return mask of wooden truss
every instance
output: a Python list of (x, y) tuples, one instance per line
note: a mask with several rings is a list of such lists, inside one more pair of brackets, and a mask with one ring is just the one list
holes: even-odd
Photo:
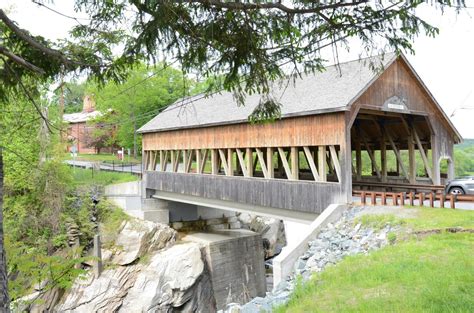
[(179, 173), (209, 174), (216, 175), (252, 177), (262, 177), (266, 179), (311, 180), (318, 182), (335, 181), (340, 182), (342, 175), (338, 152), (339, 147), (334, 145), (326, 146), (278, 147), (269, 147), (263, 148), (257, 147), (245, 148), (170, 150), (144, 151), (144, 168), (148, 171), (169, 171)]

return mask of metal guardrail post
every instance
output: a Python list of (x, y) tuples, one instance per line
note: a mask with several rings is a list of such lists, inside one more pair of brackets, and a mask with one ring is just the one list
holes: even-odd
[(371, 205), (374, 206), (376, 205), (376, 196), (375, 192), (371, 192)]
[(426, 195), (422, 192), (418, 194), (419, 202), (419, 206), (423, 206), (424, 204), (425, 196)]
[(453, 194), (451, 194), (450, 203), (451, 209), (455, 209), (455, 203), (457, 200), (457, 195)]

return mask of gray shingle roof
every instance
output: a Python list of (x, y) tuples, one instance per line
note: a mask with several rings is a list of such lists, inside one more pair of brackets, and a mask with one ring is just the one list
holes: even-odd
[[(369, 68), (369, 62), (356, 60), (339, 64), (340, 72), (336, 66), (328, 66), (324, 72), (304, 76), (294, 82), (274, 83), (271, 94), (282, 104), (282, 117), (307, 115), (346, 110), (379, 74)], [(224, 92), (205, 98), (201, 95), (179, 100), (158, 115), (138, 130), (142, 133), (183, 128), (194, 128), (215, 125), (247, 122), (249, 116), (260, 101), (260, 95), (251, 95), (246, 98), (244, 106), (238, 106), (231, 92)], [(396, 58), (395, 53), (385, 54), (383, 60), (380, 56), (372, 58), (375, 63), (381, 62), (385, 68)]]

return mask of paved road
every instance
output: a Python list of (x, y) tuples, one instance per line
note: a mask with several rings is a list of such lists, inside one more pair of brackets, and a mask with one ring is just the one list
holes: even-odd
[(100, 166), (101, 171), (102, 170), (120, 172), (132, 173), (137, 174), (141, 174), (142, 172), (142, 165), (140, 164), (129, 165), (115, 164), (114, 166), (111, 164), (97, 162), (68, 160), (64, 163), (74, 166), (88, 169), (89, 168), (96, 168)]

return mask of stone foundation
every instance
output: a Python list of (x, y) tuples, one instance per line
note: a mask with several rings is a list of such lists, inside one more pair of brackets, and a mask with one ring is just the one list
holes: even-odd
[(266, 291), (266, 286), (264, 262), (264, 254), (261, 235), (247, 230), (223, 230), (210, 233), (196, 233), (185, 236), (182, 240), (197, 242), (201, 244), (203, 253), (209, 269), (215, 301), (218, 309), (224, 309), (229, 302), (245, 303), (258, 296), (264, 296)]

